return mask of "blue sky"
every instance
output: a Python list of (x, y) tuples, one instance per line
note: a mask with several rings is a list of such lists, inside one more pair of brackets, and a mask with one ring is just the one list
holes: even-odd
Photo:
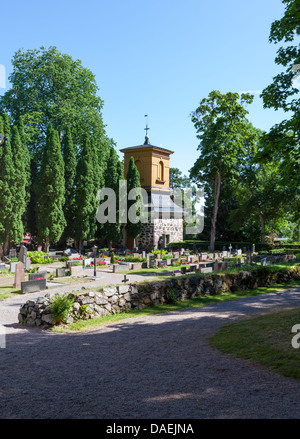
[[(147, 2), (139, 0), (53, 0), (49, 2), (15, 0), (1, 5), (1, 39), (0, 62), (6, 69), (6, 88), (10, 87), (8, 77), (12, 69), (11, 60), (18, 48), (30, 49), (53, 46), (77, 59), (94, 73), (99, 89), (99, 94), (104, 101), (103, 116), (107, 134), (115, 140), (118, 149), (142, 144), (144, 140), (146, 119), (143, 115), (148, 114), (150, 140), (152, 144), (174, 150), (170, 164), (186, 174), (198, 157), (196, 132), (189, 115), (212, 90), (219, 90), (223, 93), (230, 91), (252, 91), (256, 92), (254, 103), (248, 107), (250, 121), (258, 128), (266, 130), (286, 117), (283, 113), (263, 109), (259, 93), (281, 70), (274, 62), (277, 46), (268, 42), (271, 23), (283, 16), (284, 8), (281, 0), (177, 0), (151, 0)], [(0, 94), (4, 93), (6, 89), (0, 88)]]

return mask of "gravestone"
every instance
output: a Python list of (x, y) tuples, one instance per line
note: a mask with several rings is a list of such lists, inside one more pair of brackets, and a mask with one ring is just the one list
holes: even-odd
[(82, 265), (78, 266), (72, 266), (71, 264), (70, 269), (72, 277), (73, 276), (78, 276), (83, 274), (83, 269)]
[(4, 270), (6, 268), (5, 264), (0, 264), (0, 270)]
[(25, 281), (21, 282), (21, 294), (30, 293), (41, 291), (46, 289), (47, 288), (46, 283), (46, 279), (35, 279), (37, 280), (33, 280)]
[(148, 254), (147, 257), (147, 268), (155, 268), (155, 255), (153, 254)]
[(47, 277), (47, 272), (38, 272), (34, 273), (29, 273), (28, 278), (28, 280), (37, 280), (46, 279)]
[(17, 253), (16, 249), (10, 249), (9, 252), (9, 258), (15, 258), (17, 257)]
[(85, 258), (87, 259), (83, 259), (83, 264), (85, 268), (87, 266), (93, 264), (93, 258)]
[(21, 245), (20, 250), (18, 256), (18, 261), (23, 263), (25, 268), (26, 265), (27, 253), (27, 248), (23, 245)]
[(113, 272), (115, 273), (117, 272), (128, 271), (130, 267), (129, 268), (129, 263), (125, 263), (127, 264), (112, 264), (113, 268)]
[(20, 262), (16, 263), (15, 271), (15, 275), (14, 288), (18, 288), (17, 289), (21, 288), (21, 283), (25, 281), (25, 267), (23, 262), (19, 261)]
[(197, 266), (196, 264), (191, 264), (190, 267), (190, 271), (192, 272), (196, 272)]
[(15, 273), (17, 262), (11, 262), (10, 265), (10, 271), (11, 273)]
[(173, 257), (174, 259), (178, 259), (180, 255), (179, 252), (173, 252)]
[(25, 270), (29, 270), (30, 268), (31, 262), (30, 258), (26, 258), (25, 266)]
[(162, 268), (164, 264), (163, 260), (158, 260), (156, 261), (157, 263), (158, 268)]
[(166, 265), (170, 266), (171, 264), (171, 259), (169, 258), (167, 259), (166, 260)]
[(200, 269), (201, 274), (202, 273), (206, 273), (214, 271), (213, 270), (213, 268), (211, 267), (204, 267)]
[(207, 253), (201, 253), (200, 260), (202, 260), (202, 261), (207, 259), (208, 258), (207, 255), (208, 257)]
[(56, 271), (56, 277), (65, 277), (66, 275), (66, 268), (62, 267), (61, 268), (57, 268)]
[(241, 255), (242, 254), (242, 250), (240, 249), (237, 250), (237, 255)]
[(143, 268), (143, 262), (139, 262), (135, 263), (131, 263), (131, 265), (130, 269), (133, 270), (138, 270)]
[(221, 267), (221, 266), (222, 265), (217, 262), (216, 261), (213, 265), (213, 271), (219, 271)]
[(182, 274), (186, 274), (186, 269), (188, 269), (184, 266), (182, 267), (181, 268), (181, 272)]

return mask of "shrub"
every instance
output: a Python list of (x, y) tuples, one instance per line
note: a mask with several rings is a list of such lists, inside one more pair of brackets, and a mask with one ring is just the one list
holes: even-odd
[(55, 324), (59, 324), (65, 321), (69, 313), (74, 302), (74, 297), (67, 293), (62, 295), (58, 294), (55, 295), (54, 300), (50, 306), (51, 310), (51, 312), (53, 315), (53, 323)]
[(34, 264), (46, 264), (53, 263), (53, 259), (51, 258), (45, 258), (42, 256), (35, 256), (31, 257), (31, 263)]
[(146, 262), (147, 260), (147, 258), (137, 257), (132, 256), (128, 255), (127, 255), (123, 257), (118, 258), (122, 261), (127, 262)]
[(47, 253), (40, 251), (28, 251), (27, 253), (27, 257), (32, 257), (43, 256), (47, 256)]
[(177, 303), (176, 289), (175, 291), (175, 289), (171, 289), (167, 294), (166, 298), (166, 302), (169, 304), (173, 304)]
[(60, 263), (61, 262), (65, 262), (69, 260), (69, 257), (67, 256), (63, 256), (59, 258)]

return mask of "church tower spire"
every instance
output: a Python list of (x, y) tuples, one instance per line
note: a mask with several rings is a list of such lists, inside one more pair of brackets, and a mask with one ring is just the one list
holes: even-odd
[(149, 145), (150, 143), (149, 138), (148, 131), (150, 128), (148, 127), (148, 115), (145, 115), (146, 118), (147, 116), (147, 120), (146, 127), (144, 130), (146, 130), (146, 133), (144, 145)]

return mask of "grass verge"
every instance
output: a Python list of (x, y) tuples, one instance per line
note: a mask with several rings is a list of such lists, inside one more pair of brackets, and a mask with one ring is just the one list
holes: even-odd
[(78, 331), (87, 331), (98, 327), (104, 325), (110, 324), (124, 319), (141, 317), (153, 314), (191, 308), (198, 308), (226, 301), (234, 300), (239, 298), (257, 296), (255, 295), (270, 293), (275, 293), (283, 289), (294, 287), (299, 285), (299, 281), (291, 281), (286, 283), (246, 290), (225, 293), (213, 296), (197, 296), (193, 298), (176, 302), (175, 304), (164, 304), (152, 306), (142, 309), (133, 309), (129, 311), (111, 315), (104, 316), (87, 320), (79, 320), (67, 326), (54, 326), (52, 330), (61, 332)]
[(300, 381), (300, 364), (299, 349), (293, 347), (291, 342), (295, 335), (292, 331), (292, 327), (296, 324), (300, 324), (300, 307), (292, 310), (279, 312), (245, 320), (222, 327), (210, 340), (210, 344), (224, 353), (262, 365), (273, 371), (290, 378)]

